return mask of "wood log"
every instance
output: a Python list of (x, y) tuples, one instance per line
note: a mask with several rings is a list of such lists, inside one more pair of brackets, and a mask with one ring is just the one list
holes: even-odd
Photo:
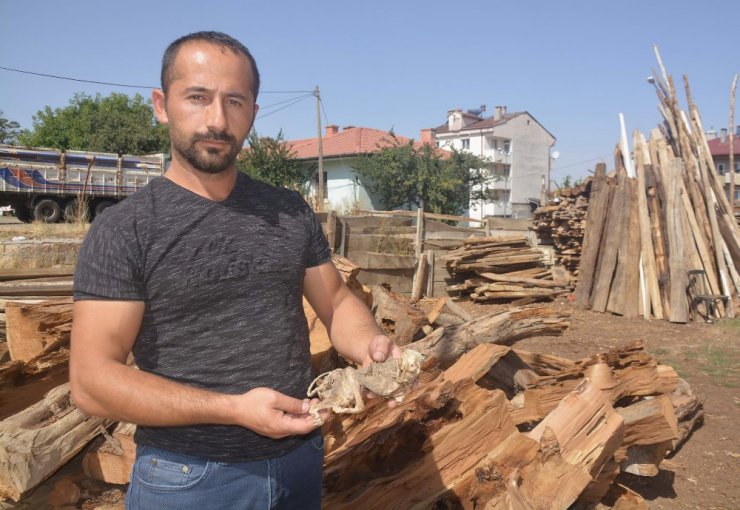
[(435, 304), (427, 315), (427, 322), (430, 324), (434, 324), (437, 320), (442, 312), (442, 309), (446, 306), (448, 299), (446, 296), (437, 300)]
[(82, 461), (82, 468), (87, 477), (113, 484), (125, 484), (129, 483), (136, 455), (136, 445), (133, 439), (136, 427), (131, 424), (119, 424), (110, 436), (104, 437), (99, 444), (86, 453)]
[(670, 395), (674, 410), (678, 423), (679, 435), (677, 439), (673, 440), (671, 451), (675, 453), (690, 436), (694, 429), (703, 423), (704, 415), (703, 404), (701, 400), (695, 395), (690, 386), (685, 380), (680, 379), (677, 387)]
[(110, 423), (103, 419), (85, 416), (72, 405), (68, 383), (50, 391), (42, 401), (0, 423), (0, 496), (19, 501), (23, 495), (41, 483), (81, 450), (90, 440), (100, 433), (100, 425), (106, 426)]
[(659, 473), (659, 465), (671, 449), (672, 441), (668, 440), (663, 442), (651, 444), (636, 444), (628, 448), (625, 453), (626, 458), (620, 463), (620, 471), (640, 476), (653, 477)]
[(72, 303), (70, 299), (57, 301), (46, 301), (39, 303), (18, 303), (10, 301), (6, 301), (6, 331), (8, 347), (11, 359), (21, 361), (28, 361), (61, 346), (68, 345), (71, 333)]
[(426, 320), (425, 314), (413, 306), (404, 298), (391, 292), (382, 286), (375, 286), (372, 291), (373, 301), (373, 312), (378, 323), (388, 336), (398, 345), (407, 345), (421, 329)]
[(449, 366), (460, 356), (480, 343), (490, 343), (505, 344), (524, 338), (537, 335), (560, 335), (568, 326), (567, 315), (555, 311), (548, 307), (541, 306), (514, 309), (493, 313), (456, 326), (452, 326), (446, 329), (441, 337), (431, 335), (414, 343), (414, 348), (429, 358), (436, 358), (443, 368)]

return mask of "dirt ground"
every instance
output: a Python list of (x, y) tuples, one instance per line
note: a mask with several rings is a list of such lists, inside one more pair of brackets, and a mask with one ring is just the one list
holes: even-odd
[[(537, 337), (516, 342), (519, 348), (576, 359), (624, 346), (636, 340), (643, 340), (649, 353), (656, 357), (660, 363), (671, 365), (704, 401), (705, 421), (676, 454), (662, 463), (660, 473), (653, 478), (622, 475), (618, 481), (646, 498), (650, 509), (727, 509), (740, 509), (740, 318), (709, 323), (672, 324), (666, 321), (650, 321), (626, 318), (577, 309), (564, 300), (551, 305), (571, 315), (571, 326), (561, 337)], [(490, 313), (501, 306), (461, 302), (462, 306), (474, 316)]]

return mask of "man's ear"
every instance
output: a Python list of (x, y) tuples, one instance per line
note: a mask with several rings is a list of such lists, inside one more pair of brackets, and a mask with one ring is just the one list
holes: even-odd
[(166, 100), (164, 92), (160, 89), (154, 89), (152, 92), (152, 99), (154, 111), (157, 119), (161, 124), (168, 124), (168, 118), (166, 110)]

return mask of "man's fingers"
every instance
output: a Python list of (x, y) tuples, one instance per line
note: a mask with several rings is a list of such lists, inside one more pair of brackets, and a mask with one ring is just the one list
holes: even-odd
[(293, 398), (275, 391), (275, 400), (273, 404), (273, 408), (293, 415), (305, 415), (309, 410), (310, 405), (308, 399), (301, 400)]

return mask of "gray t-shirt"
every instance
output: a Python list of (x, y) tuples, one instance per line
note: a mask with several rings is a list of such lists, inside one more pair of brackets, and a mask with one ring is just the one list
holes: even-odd
[[(296, 398), (304, 398), (312, 377), (307, 324), (302, 305), (303, 281), (306, 269), (330, 261), (330, 252), (319, 222), (311, 209), (297, 193), (255, 181), (240, 173), (233, 191), (224, 202), (215, 202), (193, 193), (161, 176), (141, 190), (96, 218), (81, 248), (74, 276), (74, 300), (96, 299), (145, 301), (143, 323), (132, 352), (139, 369), (185, 384), (222, 393), (239, 394), (256, 387), (268, 387)], [(275, 441), (238, 426), (201, 425), (177, 427), (138, 427), (135, 438), (138, 443), (223, 461), (247, 461), (274, 457), (290, 451), (306, 438), (293, 437)]]

